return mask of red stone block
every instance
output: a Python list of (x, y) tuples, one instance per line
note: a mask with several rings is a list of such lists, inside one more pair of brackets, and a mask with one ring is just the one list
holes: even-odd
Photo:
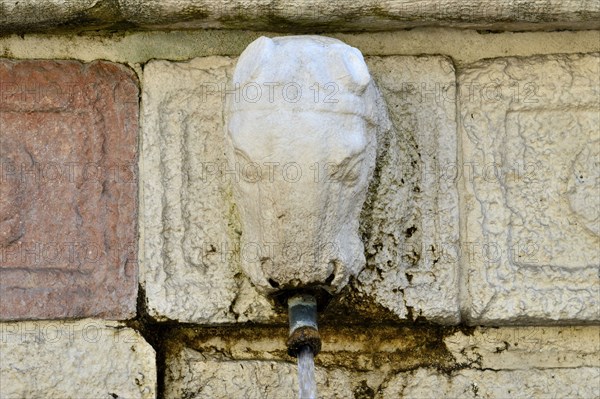
[(46, 61), (38, 60), (18, 61), (0, 60), (0, 320), (98, 317), (113, 319), (126, 319), (135, 315), (137, 288), (137, 168), (138, 84), (135, 74), (124, 66), (101, 61), (84, 64), (73, 61)]

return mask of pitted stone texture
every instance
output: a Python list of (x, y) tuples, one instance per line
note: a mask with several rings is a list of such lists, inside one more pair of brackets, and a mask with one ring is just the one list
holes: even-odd
[[(340, 329), (334, 326), (325, 328), (323, 350), (316, 358), (316, 372), (319, 398), (456, 398), (569, 397), (598, 398), (600, 370), (600, 336), (598, 326), (561, 327), (477, 328), (465, 333), (458, 330), (439, 341), (438, 331), (425, 338), (426, 331), (386, 327)], [(169, 398), (264, 398), (295, 397), (297, 393), (296, 364), (286, 353), (284, 341), (285, 328), (265, 331), (239, 328), (232, 335), (232, 330), (203, 332), (196, 328), (183, 333), (186, 346), (181, 347), (181, 337), (170, 337), (166, 359), (165, 396)], [(272, 338), (281, 334), (280, 341)]]
[[(190, 349), (183, 349), (177, 356), (168, 360), (165, 385), (165, 398), (178, 398), (187, 397), (192, 398), (267, 399), (293, 398), (298, 396), (298, 382), (296, 365), (290, 362), (257, 360), (243, 361), (225, 361), (207, 358), (203, 355)], [(352, 387), (349, 373), (342, 370), (334, 370), (328, 371), (318, 368), (316, 372), (316, 377), (319, 398), (353, 398)]]
[(53, 0), (22, 0), (18, 1), (6, 0), (0, 1), (0, 33), (15, 32), (40, 31), (71, 23), (81, 24), (76, 20), (86, 14), (93, 14), (93, 9), (100, 2), (97, 0), (79, 0), (75, 1)]
[(600, 368), (600, 326), (555, 327), (528, 326), (530, 327), (477, 328), (469, 334), (465, 334), (459, 331), (443, 338), (444, 344), (459, 365), (482, 369), (503, 370), (519, 370), (553, 368), (577, 368), (581, 367)]
[[(240, 270), (239, 222), (232, 204), (231, 183), (242, 172), (230, 170), (225, 163), (223, 131), (223, 101), (225, 96), (234, 96), (229, 83), (235, 62), (229, 58), (209, 57), (185, 63), (151, 62), (144, 68), (145, 86), (143, 97), (144, 120), (141, 169), (143, 174), (143, 229), (144, 265), (143, 278), (146, 290), (148, 310), (153, 317), (200, 323), (216, 323), (247, 320), (264, 321), (273, 317), (272, 305), (256, 291)], [(457, 284), (454, 249), (458, 244), (458, 214), (455, 181), (442, 176), (444, 166), (456, 166), (456, 142), (453, 93), (454, 87), (454, 68), (445, 57), (389, 57), (366, 59), (387, 103), (393, 125), (378, 138), (378, 182), (372, 184), (360, 222), (362, 235), (367, 237), (366, 248), (367, 264), (370, 269), (359, 276), (358, 288), (403, 319), (409, 317), (409, 308), (413, 309), (413, 317), (420, 316), (443, 323), (458, 322)]]
[(501, 30), (555, 29), (560, 28), (591, 29), (598, 26), (597, 21), (600, 12), (600, 8), (595, 2), (570, 0), (512, 0), (497, 4), (484, 0), (472, 0), (468, 2), (456, 0), (425, 0), (417, 1), (401, 0), (389, 1), (363, 0), (350, 3), (344, 0), (260, 1), (237, 0), (225, 3), (206, 0), (118, 0), (124, 15), (130, 21), (140, 25), (157, 27), (194, 28), (228, 28), (285, 31), (351, 31), (404, 29), (420, 26), (449, 26), (467, 28), (483, 28)]
[(419, 1), (401, 0), (363, 0), (350, 3), (344, 0), (274, 0), (235, 0), (224, 2), (209, 0), (53, 0), (0, 0), (0, 33), (23, 33), (56, 30), (73, 30), (78, 31), (102, 28), (110, 29), (134, 27), (184, 29), (250, 29), (268, 31), (308, 32), (321, 31), (376, 31), (412, 28), (422, 26), (442, 26), (481, 29), (510, 30), (597, 29), (600, 9), (596, 1), (564, 0), (511, 0), (498, 4), (485, 0), (471, 0), (467, 2), (456, 0), (423, 0)]
[(53, 321), (0, 323), (0, 397), (7, 399), (40, 397), (55, 398), (154, 398), (156, 394), (156, 378), (155, 353), (153, 349), (136, 331), (114, 322), (85, 319), (75, 322), (63, 322)]
[(110, 319), (124, 319), (135, 315), (137, 287), (136, 231), (137, 207), (137, 144), (138, 92), (137, 79), (132, 71), (116, 64), (101, 61), (87, 64), (71, 61), (5, 61), (0, 61), (0, 164), (1, 168), (0, 205), (0, 319), (31, 319), (99, 316)]
[(393, 127), (380, 141), (375, 182), (372, 186), (367, 208), (363, 212), (362, 228), (366, 237), (367, 268), (359, 277), (359, 288), (402, 319), (420, 317), (446, 324), (459, 322), (458, 283), (456, 253), (459, 237), (458, 192), (451, 171), (457, 166), (457, 140), (455, 114), (455, 73), (451, 61), (443, 57), (368, 57), (369, 68), (386, 101)]
[(432, 397), (459, 398), (551, 398), (559, 397), (568, 398), (596, 398), (600, 393), (598, 382), (600, 375), (599, 368), (583, 367), (575, 369), (535, 369), (508, 371), (482, 370), (463, 370), (447, 375), (433, 369), (418, 369), (413, 372), (398, 374), (389, 381), (376, 398), (380, 399), (395, 398), (428, 398)]
[(600, 57), (596, 54), (583, 55), (496, 59), (471, 65), (460, 75), (460, 106), (464, 173), (462, 180), (465, 188), (463, 198), (465, 226), (461, 261), (466, 281), (464, 311), (470, 322), (481, 324), (539, 323), (563, 323), (600, 321), (600, 262), (598, 226), (600, 215), (598, 196), (599, 183), (597, 157), (600, 140), (598, 108), (600, 104)]
[(146, 64), (144, 71), (142, 146), (141, 172), (143, 176), (142, 244), (144, 255), (143, 277), (149, 314), (158, 319), (165, 318), (187, 322), (214, 323), (253, 320), (266, 320), (273, 313), (271, 304), (255, 290), (240, 270), (239, 226), (231, 197), (231, 180), (235, 178), (236, 172), (229, 174), (225, 156), (222, 94), (233, 70), (234, 60), (222, 57), (208, 57), (184, 63), (157, 61)]

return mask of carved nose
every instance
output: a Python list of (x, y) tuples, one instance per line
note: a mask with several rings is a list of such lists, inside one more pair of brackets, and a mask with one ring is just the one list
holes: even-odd
[(329, 260), (328, 265), (328, 269), (330, 270), (330, 274), (328, 276), (325, 280), (325, 284), (327, 285), (331, 285), (339, 271), (342, 266), (342, 264), (340, 260), (336, 258), (334, 259)]

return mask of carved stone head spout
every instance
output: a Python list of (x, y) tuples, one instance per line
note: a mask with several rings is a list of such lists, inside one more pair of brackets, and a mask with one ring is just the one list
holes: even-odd
[(321, 287), (332, 293), (337, 292), (364, 267), (365, 261), (363, 244), (359, 235), (359, 219), (375, 164), (380, 95), (372, 80), (360, 51), (338, 40), (316, 36), (295, 36), (270, 39), (262, 37), (251, 43), (239, 58), (227, 96), (227, 140), (229, 144), (229, 174), (235, 173), (234, 194), (242, 224), (241, 259), (243, 270), (264, 294), (279, 290)]

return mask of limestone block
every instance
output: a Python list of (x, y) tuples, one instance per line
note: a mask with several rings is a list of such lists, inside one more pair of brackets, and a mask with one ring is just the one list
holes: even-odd
[(263, 0), (257, 1), (241, 0), (226, 2), (187, 0), (118, 0), (124, 16), (128, 21), (144, 26), (186, 28), (229, 28), (286, 31), (344, 31), (385, 30), (409, 28), (420, 26), (446, 26), (503, 30), (552, 29), (590, 29), (598, 26), (600, 7), (597, 3), (589, 1), (565, 0), (511, 0), (499, 4), (485, 0), (461, 1), (457, 0), (425, 1), (395, 0), (363, 0), (350, 3), (344, 0), (282, 1)]
[[(262, 360), (238, 361), (225, 361), (208, 359), (202, 354), (189, 349), (183, 349), (177, 356), (169, 360), (165, 385), (165, 398), (205, 398), (274, 399), (298, 397), (298, 382), (296, 365), (290, 362), (266, 361)], [(316, 379), (318, 386), (318, 394), (320, 398), (353, 398), (352, 386), (349, 374), (342, 370), (334, 370), (328, 371), (318, 368), (316, 372)]]
[[(247, 320), (264, 321), (273, 317), (272, 305), (259, 294), (240, 269), (242, 256), (256, 256), (240, 245), (241, 228), (232, 199), (232, 182), (244, 176), (242, 168), (229, 168), (224, 155), (223, 106), (225, 99), (245, 101), (257, 94), (248, 86), (240, 86), (238, 90), (230, 83), (235, 61), (228, 58), (210, 57), (183, 63), (154, 61), (147, 64), (144, 71), (142, 146), (141, 172), (143, 176), (143, 215), (140, 220), (142, 232), (141, 243), (144, 252), (143, 279), (146, 288), (148, 310), (153, 317), (200, 323), (216, 323)], [(454, 68), (445, 57), (384, 57), (365, 60), (387, 104), (392, 123), (378, 136), (377, 167), (361, 216), (360, 230), (365, 246), (367, 268), (353, 284), (358, 290), (402, 319), (420, 316), (442, 323), (455, 323), (458, 319), (458, 283), (456, 272), (458, 237), (458, 208), (455, 181), (444, 177), (442, 167), (456, 166), (456, 147), (454, 89)], [(283, 96), (283, 92), (275, 90), (273, 96)], [(263, 86), (262, 93), (266, 97), (270, 92)]]
[(0, 33), (13, 32), (41, 31), (71, 24), (78, 25), (87, 25), (81, 21), (84, 20), (90, 25), (91, 19), (81, 18), (85, 15), (93, 17), (96, 10), (97, 24), (99, 19), (102, 23), (108, 22), (106, 13), (98, 15), (97, 11), (103, 7), (97, 7), (101, 1), (95, 0), (22, 0), (18, 1), (10, 0), (2, 0), (0, 3)]
[(154, 350), (137, 332), (116, 322), (85, 319), (77, 321), (10, 322), (0, 323), (0, 397), (7, 399), (42, 397), (81, 399), (79, 398), (154, 398), (156, 394), (156, 371)]
[(509, 371), (483, 370), (465, 370), (447, 375), (432, 369), (419, 369), (413, 372), (398, 374), (390, 380), (377, 398), (383, 399), (392, 398), (427, 398), (431, 397), (462, 398), (551, 398), (559, 397), (578, 398), (596, 398), (600, 393), (598, 382), (600, 375), (600, 369), (589, 367), (568, 369), (534, 369)]
[[(356, 326), (342, 325), (323, 316), (319, 328), (323, 346), (315, 359), (317, 367), (326, 370), (350, 370), (380, 374), (382, 368), (386, 371), (402, 371), (415, 369), (421, 367), (436, 367), (447, 369), (455, 366), (461, 350), (472, 350), (470, 340), (459, 334), (453, 334), (443, 339), (440, 327), (433, 329), (428, 326), (411, 328), (412, 324), (392, 326), (374, 325), (368, 328), (363, 325)], [(289, 334), (289, 326), (256, 326), (250, 323), (242, 325), (204, 328), (200, 327), (182, 328), (167, 335), (165, 344), (171, 359), (178, 359), (182, 348), (203, 355), (206, 360), (239, 361), (264, 360), (295, 363), (296, 359), (288, 355), (286, 342)], [(594, 355), (598, 355), (598, 343), (592, 340), (591, 344), (583, 344), (578, 353), (580, 357), (566, 363), (570, 368), (591, 364), (589, 358)], [(569, 334), (574, 342), (581, 342), (580, 337), (589, 338), (592, 334), (587, 332), (583, 334)], [(558, 346), (556, 353), (561, 356), (565, 354)], [(489, 364), (493, 364), (494, 356), (490, 356)], [(519, 351), (514, 354), (526, 357)], [(512, 345), (518, 341), (511, 340)], [(473, 365), (465, 363), (464, 367)]]
[(231, 182), (238, 172), (229, 170), (225, 157), (222, 91), (230, 88), (225, 85), (231, 77), (234, 61), (224, 57), (207, 57), (180, 64), (155, 60), (144, 67), (142, 143), (142, 156), (140, 170), (144, 177), (142, 181), (141, 245), (143, 252), (143, 282), (146, 292), (148, 312), (154, 317), (190, 322), (213, 323), (253, 320), (267, 320), (272, 313), (271, 306), (240, 272), (239, 224), (231, 197)]
[(600, 7), (597, 1), (565, 0), (512, 0), (498, 3), (487, 0), (420, 0), (362, 0), (349, 3), (345, 0), (276, 1), (270, 0), (238, 0), (225, 2), (210, 0), (1, 0), (0, 4), (0, 33), (19, 33), (58, 30), (71, 30), (80, 31), (102, 28), (114, 30), (119, 28), (222, 29), (249, 29), (266, 31), (303, 32), (376, 31), (411, 28), (423, 26), (437, 26), (495, 30), (518, 30), (597, 29), (600, 15)]
[[(584, 398), (596, 398), (600, 392), (597, 382), (600, 375), (598, 367), (562, 368), (558, 369), (490, 370), (467, 369), (448, 374), (435, 369), (421, 368), (409, 372), (392, 373), (387, 381), (384, 372), (356, 372), (340, 369), (329, 370), (317, 367), (316, 378), (319, 398), (335, 398), (372, 397), (381, 399), (446, 397), (444, 398), (551, 398), (555, 397)], [(297, 397), (297, 369), (293, 363), (262, 360), (228, 361), (208, 359), (203, 355), (190, 350), (184, 350), (168, 365), (165, 386), (165, 398), (216, 398), (239, 399)]]
[(73, 61), (16, 61), (0, 60), (0, 233), (0, 319), (42, 319), (98, 316), (110, 319), (125, 319), (135, 315), (138, 273), (136, 256), (138, 89), (137, 78), (132, 71), (120, 65), (101, 61), (84, 64)]
[(452, 355), (458, 364), (474, 368), (500, 370), (518, 370), (556, 368), (600, 367), (600, 326), (559, 327), (523, 326), (521, 327), (487, 328), (483, 327), (475, 329), (471, 334), (465, 334), (459, 331), (447, 336), (443, 340), (446, 348)]
[(598, 54), (498, 59), (476, 63), (465, 69), (460, 76), (460, 122), (464, 173), (462, 177), (463, 192), (464, 236), (461, 260), (465, 281), (464, 313), (470, 322), (486, 324), (587, 322), (600, 320), (600, 262), (598, 225), (600, 218), (598, 159), (600, 116), (598, 112), (600, 94), (600, 64)]
[[(319, 398), (459, 398), (566, 397), (595, 398), (599, 395), (600, 359), (600, 326), (560, 327), (518, 327), (462, 329), (443, 327), (403, 327), (381, 326), (340, 327), (334, 323), (322, 329), (323, 349), (315, 359)], [(229, 328), (182, 328), (168, 335), (166, 363), (165, 396), (171, 398), (248, 398), (293, 397), (297, 396), (296, 361), (287, 355), (284, 339), (287, 333), (286, 327), (250, 327)]]
[(393, 126), (390, 134), (380, 140), (376, 181), (367, 200), (369, 205), (363, 212), (363, 235), (366, 239), (367, 268), (359, 277), (359, 288), (402, 319), (421, 317), (441, 323), (454, 323), (459, 320), (458, 303), (457, 247), (459, 239), (459, 220), (458, 195), (453, 171), (457, 165), (457, 136), (456, 131), (455, 76), (452, 62), (445, 57), (370, 57), (366, 62), (385, 99)]

